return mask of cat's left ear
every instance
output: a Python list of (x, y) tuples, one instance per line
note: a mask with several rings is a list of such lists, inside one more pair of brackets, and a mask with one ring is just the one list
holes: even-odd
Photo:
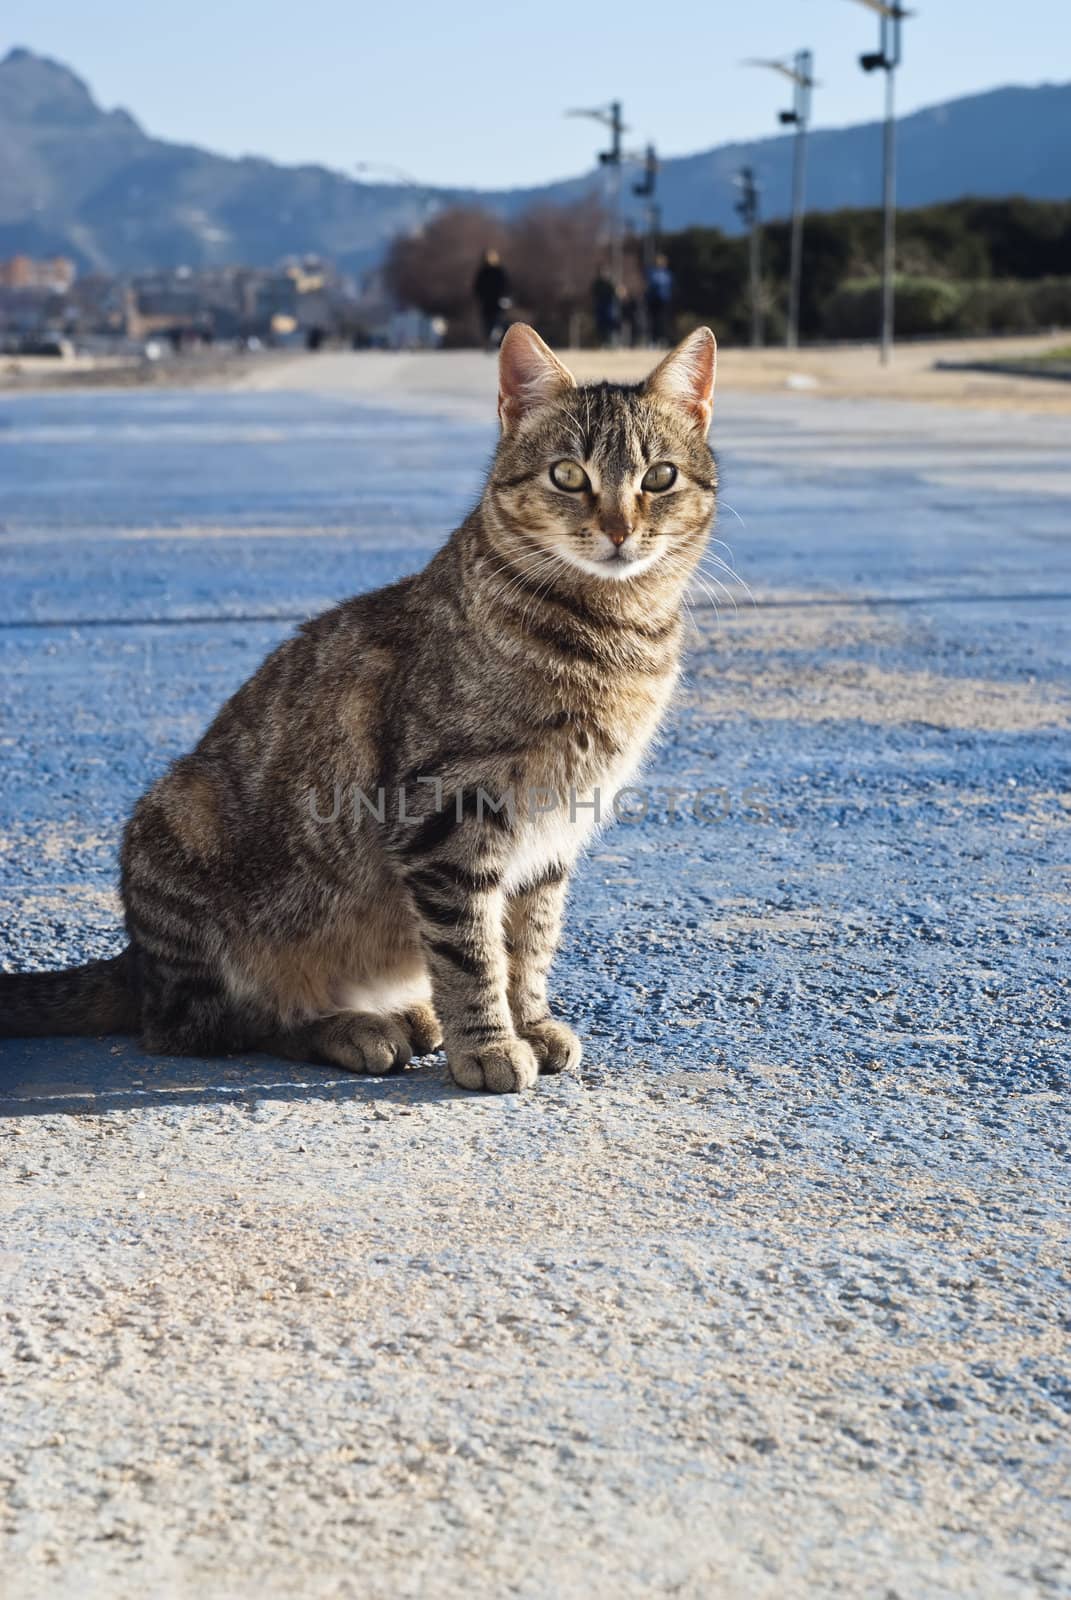
[(514, 430), (528, 412), (552, 402), (567, 391), (576, 387), (573, 376), (531, 327), (518, 322), (510, 327), (503, 338), (499, 358), (499, 416), (504, 433)]
[(716, 339), (710, 327), (700, 327), (687, 336), (678, 346), (667, 355), (646, 381), (644, 388), (646, 392), (659, 395), (683, 408), (705, 435), (710, 425), (712, 411), (716, 366)]

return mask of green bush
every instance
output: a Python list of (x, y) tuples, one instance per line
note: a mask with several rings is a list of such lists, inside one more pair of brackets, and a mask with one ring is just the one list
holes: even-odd
[[(1071, 270), (1071, 201), (1034, 201), (1014, 197), (998, 200), (967, 199), (897, 213), (897, 332), (906, 337), (1036, 331), (1071, 323), (1071, 280), (1056, 275)], [(880, 325), (881, 210), (868, 208), (807, 215), (804, 234), (800, 331), (803, 339), (874, 338)], [(745, 344), (750, 340), (747, 239), (696, 226), (663, 240), (676, 279), (678, 316), (710, 322), (727, 344)], [(776, 342), (788, 308), (789, 222), (774, 218), (762, 229), (762, 267), (768, 306), (766, 342)]]
[(729, 238), (717, 229), (695, 227), (667, 237), (664, 245), (674, 277), (678, 324), (686, 332), (689, 328), (681, 323), (681, 317), (691, 317), (690, 327), (709, 320), (719, 337), (731, 343), (745, 342), (750, 324), (747, 296), (748, 272), (747, 241), (742, 238)]
[(953, 331), (962, 334), (985, 335), (997, 333), (1025, 333), (1037, 330), (1031, 303), (1034, 285), (1016, 279), (965, 284), (965, 290)]
[[(895, 281), (895, 321), (897, 332), (904, 337), (934, 335), (949, 331), (954, 327), (963, 297), (963, 286), (940, 279), (924, 277), (897, 277)], [(882, 287), (880, 278), (846, 280), (828, 299), (823, 310), (822, 333), (833, 339), (862, 339), (876, 337), (880, 329)]]
[[(952, 281), (942, 279), (898, 276), (895, 282), (895, 328), (901, 337), (952, 336), (979, 336), (1038, 332), (1071, 324), (1071, 279)], [(877, 337), (881, 315), (881, 285), (880, 278), (848, 279), (829, 297), (823, 309), (821, 335), (830, 339), (865, 339)]]
[(1071, 278), (1047, 278), (1031, 281), (1005, 279), (964, 285), (964, 294), (951, 332), (961, 334), (985, 336), (990, 334), (1043, 332), (1050, 328), (1071, 325)]
[(1032, 303), (1036, 325), (1043, 331), (1053, 328), (1071, 328), (1071, 278), (1043, 278), (1032, 286)]

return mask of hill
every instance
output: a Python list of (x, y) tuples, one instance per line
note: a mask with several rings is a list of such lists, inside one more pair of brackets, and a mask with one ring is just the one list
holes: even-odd
[[(393, 234), (413, 228), (427, 208), (466, 199), (511, 214), (534, 202), (572, 199), (598, 185), (595, 173), (537, 188), (481, 193), (470, 190), (420, 191), (403, 185), (367, 184), (320, 166), (287, 167), (258, 158), (233, 159), (153, 138), (124, 110), (104, 111), (86, 86), (67, 66), (18, 48), (0, 61), (0, 257), (17, 252), (72, 255), (82, 270), (119, 271), (151, 267), (238, 262), (268, 266), (286, 255), (315, 251), (354, 271), (373, 263)], [(906, 207), (970, 195), (1063, 198), (1071, 192), (1066, 152), (1071, 145), (1071, 84), (1000, 88), (918, 112), (901, 120), (899, 136), (899, 201)], [(765, 216), (783, 215), (789, 205), (791, 135), (721, 146), (699, 154), (668, 159), (661, 170), (660, 195), (666, 229), (711, 223), (735, 232), (733, 175), (744, 160), (757, 165), (763, 186)], [(878, 196), (881, 128), (875, 123), (811, 133), (807, 203), (818, 211), (873, 203)]]

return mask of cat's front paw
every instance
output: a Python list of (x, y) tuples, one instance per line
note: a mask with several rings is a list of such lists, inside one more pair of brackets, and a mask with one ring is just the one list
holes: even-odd
[(539, 1070), (534, 1050), (523, 1038), (507, 1039), (478, 1051), (448, 1051), (448, 1061), (451, 1074), (456, 1083), (467, 1089), (481, 1089), (496, 1093), (513, 1093), (532, 1087), (537, 1081)]
[(520, 1034), (530, 1045), (536, 1057), (539, 1069), (542, 1073), (555, 1074), (578, 1068), (582, 1057), (582, 1041), (568, 1025), (556, 1019), (549, 1017), (519, 1029)]

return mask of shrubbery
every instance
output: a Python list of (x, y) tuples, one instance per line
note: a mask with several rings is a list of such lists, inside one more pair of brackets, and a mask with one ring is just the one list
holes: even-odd
[(1034, 280), (995, 280), (964, 285), (961, 303), (952, 331), (965, 334), (1018, 333), (1042, 331), (1071, 324), (1071, 277)]
[[(1071, 324), (1071, 202), (1013, 200), (969, 200), (900, 212), (897, 221), (896, 325), (901, 337), (1029, 332)], [(881, 211), (871, 208), (808, 216), (805, 223), (800, 326), (803, 338), (822, 340), (874, 338), (880, 325)], [(726, 343), (745, 343), (751, 330), (746, 240), (714, 229), (690, 228), (664, 241), (677, 282), (677, 299), (682, 321), (709, 320)], [(763, 286), (768, 343), (784, 336), (790, 230), (787, 222), (777, 220), (762, 229)]]
[[(896, 327), (901, 337), (1033, 332), (1071, 324), (1071, 202), (968, 200), (899, 212), (897, 223)], [(514, 313), (534, 321), (553, 343), (592, 338), (590, 282), (606, 253), (606, 217), (592, 199), (562, 207), (544, 206), (508, 220), (476, 208), (454, 207), (434, 216), (420, 233), (396, 242), (387, 262), (387, 280), (401, 301), (445, 320), (447, 343), (474, 343), (479, 338), (471, 282), (484, 247), (501, 249), (511, 276)], [(809, 215), (805, 224), (800, 322), (801, 337), (813, 340), (874, 339), (880, 326), (881, 211), (868, 209)], [(708, 321), (726, 344), (747, 343), (751, 332), (748, 241), (713, 228), (692, 227), (662, 239), (675, 279), (676, 324), (679, 333)], [(761, 229), (765, 341), (779, 343), (785, 334), (790, 231), (787, 221), (773, 221)], [(641, 243), (633, 239), (623, 273), (630, 293), (642, 294)]]
[[(899, 277), (895, 285), (896, 327), (902, 337), (931, 335), (947, 331), (951, 328), (960, 308), (962, 293), (959, 285), (930, 277), (909, 278)], [(831, 339), (870, 339), (880, 324), (882, 287), (880, 277), (862, 279), (848, 279), (830, 297), (823, 310), (821, 333)]]
[[(902, 337), (946, 336), (1036, 332), (1071, 325), (1071, 278), (1037, 280), (1000, 280), (960, 282), (924, 277), (898, 277), (896, 281), (896, 327)], [(844, 282), (827, 301), (821, 320), (820, 336), (831, 340), (872, 338), (880, 322), (881, 282), (877, 277)]]

